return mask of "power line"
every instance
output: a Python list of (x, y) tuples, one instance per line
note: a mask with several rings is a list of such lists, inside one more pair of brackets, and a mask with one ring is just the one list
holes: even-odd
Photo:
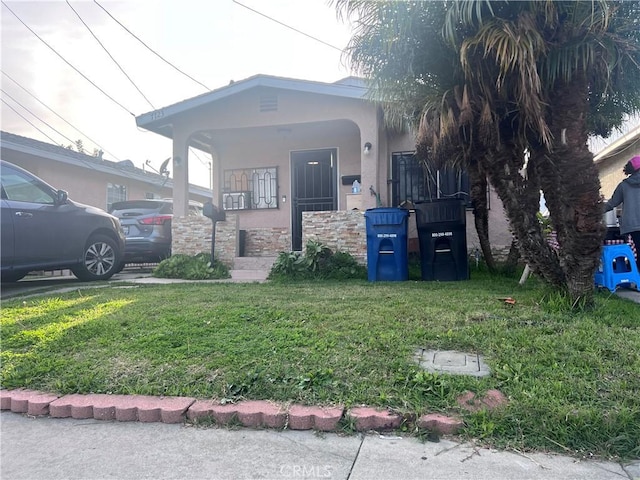
[(14, 101), (18, 105), (33, 116), (39, 120), (51, 129), (72, 143), (76, 143), (75, 142), (50, 125), (50, 124), (40, 118), (30, 110), (23, 105), (13, 97), (2, 89), (0, 87), (0, 91), (7, 97)]
[(97, 142), (73, 125), (52, 109), (44, 103), (33, 94), (21, 85), (14, 79), (5, 72), (0, 69), (0, 72), (8, 78), (20, 88), (31, 96), (42, 105), (63, 121), (94, 144), (99, 148), (117, 160), (121, 160), (117, 156), (113, 154), (103, 147)]
[(97, 37), (75, 9), (71, 5), (68, 0), (66, 0), (67, 5), (69, 6), (96, 41), (102, 48), (105, 52), (117, 66), (123, 74), (136, 89), (140, 94), (155, 111), (156, 108), (149, 100), (125, 71), (119, 63), (115, 59), (100, 40)]
[(210, 92), (212, 90), (204, 84), (195, 79), (180, 69), (164, 58), (144, 42), (119, 21), (104, 7), (96, 0), (93, 1), (97, 5), (119, 25), (132, 36), (151, 52), (159, 58), (177, 71), (203, 87)]
[(4, 5), (16, 18), (21, 23), (43, 43), (51, 50), (61, 59), (69, 66), (73, 69), (96, 88), (113, 102), (119, 106), (132, 116), (134, 117), (136, 116), (125, 107), (114, 99), (74, 66), (52, 47), (33, 30), (23, 21), (20, 18), (15, 12), (13, 12), (3, 0), (1, 5)]
[[(21, 104), (16, 100), (1, 89), (0, 91), (7, 96), (32, 115), (64, 138), (71, 142), (72, 146), (75, 142), (57, 130), (32, 112)], [(3, 99), (1, 100), (18, 115), (55, 144), (60, 145), (48, 135), (36, 126)], [(95, 169), (95, 166), (80, 157), (79, 159), (81, 162), (91, 169)], [(78, 151), (79, 154), (88, 155), (83, 152)], [(75, 150), (69, 149), (73, 152)]]
[(306, 33), (271, 17), (252, 8), (237, 1), (238, 0), (233, 0), (233, 4), (234, 3), (268, 19), (285, 27), (318, 42), (319, 42), (329, 47), (337, 50), (342, 52), (342, 49)]
[(14, 108), (2, 98), (0, 98), (0, 100), (18, 115), (24, 120), (37, 130), (43, 135), (53, 142), (55, 144), (57, 144), (57, 142), (30, 121)]
[(202, 160), (202, 159), (198, 154), (195, 148), (191, 147), (189, 147), (189, 149), (193, 154), (200, 162), (203, 166), (209, 165), (208, 164), (209, 162)]

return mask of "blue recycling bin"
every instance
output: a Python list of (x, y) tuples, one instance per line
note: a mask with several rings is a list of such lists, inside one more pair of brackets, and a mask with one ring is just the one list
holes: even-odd
[(408, 253), (407, 244), (409, 211), (401, 208), (373, 208), (365, 211), (367, 242), (367, 269), (369, 281), (408, 281)]

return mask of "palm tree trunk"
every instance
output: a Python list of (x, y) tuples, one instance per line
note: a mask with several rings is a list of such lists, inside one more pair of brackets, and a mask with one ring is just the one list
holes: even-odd
[(598, 173), (587, 145), (588, 132), (586, 122), (588, 106), (584, 100), (588, 91), (586, 78), (582, 77), (569, 83), (558, 82), (550, 98), (551, 127), (554, 140), (552, 152), (537, 157), (537, 168), (553, 226), (557, 233), (560, 264), (566, 279), (566, 288), (574, 303), (581, 301), (587, 306), (593, 303), (594, 277), (605, 232), (602, 220), (602, 206), (600, 196), (600, 185)]
[(518, 262), (520, 258), (520, 254), (518, 246), (516, 239), (514, 239), (511, 244), (504, 267), (505, 272), (510, 274), (515, 272)]
[(512, 143), (503, 141), (499, 149), (493, 154), (487, 157), (486, 168), (491, 182), (503, 203), (512, 231), (516, 238), (522, 258), (530, 267), (533, 272), (541, 276), (545, 282), (555, 287), (563, 288), (565, 284), (564, 272), (560, 267), (557, 256), (547, 241), (537, 216), (540, 197), (539, 182), (535, 172), (530, 162), (527, 171), (527, 179), (520, 173), (523, 163), (524, 150)]
[(477, 161), (472, 160), (467, 163), (467, 171), (469, 175), (470, 185), (470, 195), (473, 205), (474, 222), (480, 245), (481, 250), (487, 266), (490, 272), (495, 272), (496, 268), (489, 237), (489, 214), (487, 196), (488, 184), (486, 176), (481, 170)]

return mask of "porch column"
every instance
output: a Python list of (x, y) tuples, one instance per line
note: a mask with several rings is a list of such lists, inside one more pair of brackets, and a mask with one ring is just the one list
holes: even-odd
[[(371, 188), (380, 195), (380, 177), (379, 172), (380, 140), (377, 125), (377, 119), (374, 117), (365, 123), (359, 123), (361, 138), (360, 146), (361, 164), (361, 180), (362, 210), (377, 207), (376, 196), (371, 193)], [(369, 148), (365, 152), (365, 146)]]
[(174, 215), (185, 218), (188, 214), (188, 200), (189, 196), (188, 177), (188, 141), (189, 135), (179, 131), (174, 130), (173, 139), (173, 203)]
[(209, 152), (211, 155), (212, 161), (211, 170), (212, 180), (211, 178), (212, 192), (212, 203), (217, 206), (221, 208), (221, 190), (223, 185), (222, 178), (222, 171), (221, 160), (220, 155), (217, 149), (214, 145), (210, 145)]

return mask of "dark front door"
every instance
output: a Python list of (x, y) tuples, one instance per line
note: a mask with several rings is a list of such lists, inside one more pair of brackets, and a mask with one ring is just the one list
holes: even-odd
[(337, 206), (336, 189), (336, 163), (337, 149), (327, 149), (297, 152), (291, 153), (292, 171), (292, 247), (294, 251), (302, 251), (302, 212), (309, 211), (326, 211), (336, 210)]

